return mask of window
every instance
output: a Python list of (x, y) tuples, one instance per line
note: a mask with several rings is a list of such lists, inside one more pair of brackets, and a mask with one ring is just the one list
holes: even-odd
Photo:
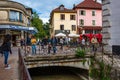
[(70, 20), (75, 20), (75, 15), (70, 15)]
[(96, 34), (102, 31), (98, 30), (94, 30), (95, 35)]
[(92, 16), (95, 16), (95, 11), (92, 11)]
[(9, 16), (10, 20), (11, 21), (17, 21), (22, 22), (22, 13), (17, 11), (10, 11), (10, 18)]
[(22, 13), (20, 11), (19, 16), (19, 21), (22, 22)]
[(84, 24), (84, 20), (82, 19), (80, 19), (80, 26), (83, 26)]
[(92, 20), (92, 25), (95, 26), (96, 24), (95, 20)]
[(60, 30), (64, 30), (64, 25), (60, 25)]
[(26, 25), (30, 26), (30, 19), (28, 19), (28, 24)]
[(93, 30), (85, 30), (85, 32), (86, 34), (91, 33), (93, 33)]
[(80, 10), (80, 15), (86, 15), (85, 11), (84, 10)]
[(72, 26), (72, 31), (76, 31), (76, 25), (72, 25), (71, 28)]
[(60, 16), (61, 20), (65, 20), (65, 14), (61, 14)]

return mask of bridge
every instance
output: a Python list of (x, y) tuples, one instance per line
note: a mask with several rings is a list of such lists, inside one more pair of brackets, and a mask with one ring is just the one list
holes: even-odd
[(62, 66), (73, 67), (78, 68), (85, 69), (89, 70), (90, 60), (90, 55), (86, 55), (84, 58), (80, 57), (76, 57), (75, 54), (76, 54), (75, 51), (77, 48), (71, 48), (65, 47), (63, 48), (65, 49), (61, 50), (58, 45), (57, 48), (58, 49), (56, 54), (53, 54), (52, 51), (49, 55), (47, 52), (47, 49), (42, 50), (41, 51), (39, 46), (37, 46), (37, 47), (37, 53), (34, 55), (32, 55), (32, 52), (29, 52), (29, 54), (26, 52), (27, 53), (23, 52), (21, 53), (25, 53), (24, 60), (27, 67), (28, 68), (44, 67), (55, 66)]
[[(34, 55), (33, 56), (31, 52), (27, 53), (28, 52), (21, 49), (22, 50), (20, 50), (22, 54), (21, 58), (23, 58), (23, 62), (25, 65), (27, 69), (37, 68), (42, 67), (40, 68), (47, 67), (63, 67), (69, 69), (75, 74), (86, 80), (88, 79), (88, 75), (90, 66), (90, 60), (91, 56), (90, 54), (86, 54), (84, 57), (80, 57), (76, 56), (75, 50), (78, 48), (69, 48), (69, 49), (65, 47), (64, 50), (60, 50), (59, 47), (56, 54), (53, 54), (52, 51), (49, 55), (46, 50), (46, 49), (42, 51), (43, 50), (39, 50), (39, 46), (37, 46), (37, 53)], [(82, 70), (83, 72), (81, 73), (80, 71)]]
[(90, 61), (90, 57), (91, 56), (87, 55), (83, 58), (79, 57), (76, 57), (75, 54), (66, 54), (68, 55), (64, 54), (57, 54), (55, 55), (48, 55), (40, 56), (42, 55), (28, 56), (24, 57), (24, 58), (27, 68), (33, 68), (40, 67), (44, 67), (49, 66), (47, 67), (52, 66), (63, 66), (72, 67), (85, 69), (89, 70)]

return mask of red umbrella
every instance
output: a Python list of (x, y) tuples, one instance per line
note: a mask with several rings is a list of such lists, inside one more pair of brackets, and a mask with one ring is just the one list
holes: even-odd
[(102, 41), (102, 34), (99, 33), (97, 34), (94, 35), (97, 37), (99, 43), (103, 42)]
[(90, 42), (92, 38), (93, 38), (94, 34), (90, 33), (89, 34), (85, 34), (85, 37), (86, 35), (89, 39)]

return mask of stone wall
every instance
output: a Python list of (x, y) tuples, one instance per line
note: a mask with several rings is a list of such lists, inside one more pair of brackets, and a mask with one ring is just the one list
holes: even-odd
[[(119, 2), (120, 4), (120, 1), (114, 0), (115, 1), (111, 0), (102, 0), (103, 8), (102, 6), (103, 12), (103, 32), (102, 30), (103, 34), (103, 43), (107, 45), (104, 46), (104, 52), (109, 53), (113, 53), (113, 51), (118, 50), (116, 48), (118, 47), (119, 49), (120, 43), (120, 11), (117, 9), (120, 7)], [(117, 46), (114, 48), (112, 47)], [(117, 53), (117, 52), (118, 51), (114, 52)], [(113, 50), (114, 49), (116, 50)]]

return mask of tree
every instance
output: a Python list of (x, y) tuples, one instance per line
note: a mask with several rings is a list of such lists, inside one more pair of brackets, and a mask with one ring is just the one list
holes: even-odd
[(44, 30), (43, 23), (43, 21), (41, 20), (36, 12), (34, 12), (32, 18), (33, 16), (31, 23), (32, 26), (37, 28), (38, 32), (38, 33), (34, 35), (38, 38), (42, 38), (46, 36), (46, 34)]
[(43, 26), (44, 26), (44, 29), (46, 34), (44, 35), (49, 36), (50, 36), (50, 30), (49, 23), (46, 22)]

